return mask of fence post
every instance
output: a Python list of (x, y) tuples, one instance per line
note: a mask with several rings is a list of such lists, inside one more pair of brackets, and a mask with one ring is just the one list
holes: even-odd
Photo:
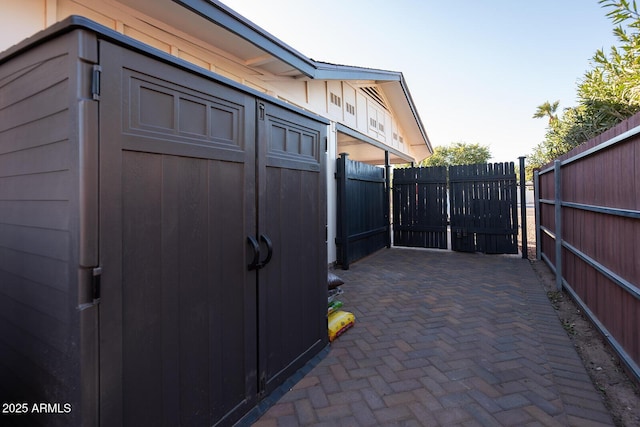
[(540, 202), (539, 171), (536, 170), (534, 173), (534, 198), (535, 220), (535, 225), (536, 247), (536, 260), (541, 261), (541, 244), (540, 215)]
[(347, 169), (348, 153), (340, 153), (340, 157), (337, 162), (338, 191), (339, 197), (339, 222), (340, 226), (339, 235), (341, 249), (339, 262), (344, 270), (349, 270), (349, 230), (347, 206)]
[(391, 180), (390, 173), (391, 169), (389, 157), (389, 151), (385, 151), (385, 197), (384, 201), (385, 205), (384, 209), (385, 217), (385, 222), (387, 229), (386, 240), (386, 244), (387, 248), (391, 248), (391, 226), (390, 219), (391, 217), (390, 212), (391, 206), (390, 202), (391, 188)]
[(555, 160), (554, 165), (555, 197), (554, 196), (555, 219), (555, 253), (556, 287), (557, 291), (562, 291), (562, 286), (563, 275), (562, 268), (562, 209), (561, 202), (562, 204), (561, 183), (561, 163), (559, 160)]
[(520, 193), (521, 228), (522, 248), (522, 258), (527, 260), (528, 256), (527, 228), (526, 195), (525, 168), (525, 156), (519, 157)]

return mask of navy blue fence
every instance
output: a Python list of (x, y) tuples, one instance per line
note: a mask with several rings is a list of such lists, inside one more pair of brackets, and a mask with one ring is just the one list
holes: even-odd
[(337, 191), (338, 195), (337, 208), (338, 212), (336, 245), (337, 249), (337, 261), (343, 269), (348, 269), (350, 263), (390, 245), (389, 224), (389, 207), (388, 192), (384, 168), (374, 166), (350, 160), (344, 152), (337, 161)]

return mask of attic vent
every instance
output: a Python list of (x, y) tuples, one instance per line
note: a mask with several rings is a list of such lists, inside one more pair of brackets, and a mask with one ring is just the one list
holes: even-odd
[(331, 103), (335, 105), (340, 107), (341, 105), (341, 97), (333, 93), (330, 93), (330, 97)]
[(348, 102), (346, 102), (346, 110), (349, 114), (354, 115), (355, 115), (355, 106), (351, 104)]
[(377, 87), (371, 86), (369, 87), (361, 87), (360, 89), (379, 104), (382, 107), (387, 111), (390, 111), (382, 95), (379, 91)]

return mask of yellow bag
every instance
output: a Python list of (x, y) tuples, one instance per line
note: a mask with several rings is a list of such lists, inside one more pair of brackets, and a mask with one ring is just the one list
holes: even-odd
[(334, 340), (348, 329), (354, 325), (355, 321), (355, 317), (352, 313), (340, 310), (332, 313), (328, 316), (328, 327), (329, 339), (331, 342)]

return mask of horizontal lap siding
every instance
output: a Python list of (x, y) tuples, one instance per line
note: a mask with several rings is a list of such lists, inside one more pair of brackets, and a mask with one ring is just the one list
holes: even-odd
[[(75, 402), (70, 396), (78, 389), (77, 354), (77, 326), (74, 312), (77, 301), (75, 286), (77, 282), (74, 264), (77, 233), (71, 225), (77, 200), (77, 139), (72, 124), (76, 122), (77, 109), (70, 104), (75, 78), (68, 75), (77, 59), (69, 53), (70, 39), (74, 36), (69, 35), (0, 64), (0, 202), (0, 402)], [(61, 416), (54, 421), (61, 425), (70, 423), (69, 416)]]
[[(631, 284), (631, 293), (622, 287), (564, 246), (562, 267), (564, 279), (635, 363), (640, 365), (640, 299), (637, 295), (640, 290), (640, 270), (638, 242), (640, 238), (640, 219), (584, 210), (578, 207), (562, 206), (562, 238), (564, 243), (570, 245)], [(561, 195), (563, 203), (576, 203), (611, 208), (636, 211), (640, 210), (640, 136), (637, 135), (591, 155), (563, 165), (561, 171)], [(559, 159), (569, 159), (571, 154), (575, 155), (606, 141), (640, 124), (640, 116), (635, 116), (616, 128), (580, 147)], [(540, 175), (539, 198), (554, 200), (554, 172)], [(555, 233), (554, 205), (541, 203), (539, 224)], [(555, 265), (555, 243), (553, 237), (541, 231), (541, 252), (551, 264)]]

